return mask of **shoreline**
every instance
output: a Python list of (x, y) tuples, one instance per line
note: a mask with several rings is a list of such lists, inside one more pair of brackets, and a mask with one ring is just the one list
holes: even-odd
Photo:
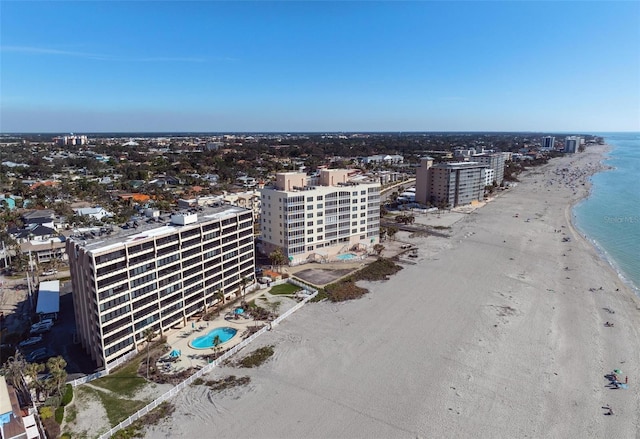
[[(197, 437), (214, 431), (217, 436), (251, 438), (400, 437), (631, 437), (637, 435), (639, 396), (633, 390), (610, 390), (603, 376), (617, 368), (623, 369), (632, 389), (640, 379), (640, 367), (631, 360), (640, 357), (638, 299), (571, 223), (571, 207), (589, 192), (582, 184), (577, 192), (568, 184), (545, 185), (545, 179), (560, 175), (555, 172), (566, 165), (592, 167), (603, 159), (593, 151), (557, 159), (540, 168), (529, 168), (517, 186), (453, 224), (451, 238), (409, 238), (419, 248), (419, 259), (386, 282), (363, 282), (371, 292), (359, 300), (335, 304), (326, 302), (308, 305), (273, 331), (258, 339), (255, 346), (275, 345), (275, 357), (257, 370), (224, 367), (208, 375), (212, 380), (228, 375), (249, 375), (251, 385), (215, 393), (202, 386), (189, 387), (175, 397), (176, 412), (165, 424), (148, 429), (146, 438)], [(611, 406), (617, 416), (605, 416), (603, 406)], [(615, 322), (615, 327), (605, 327), (605, 321)]]
[(591, 196), (592, 186), (591, 178), (595, 175), (602, 172), (607, 172), (615, 169), (611, 166), (603, 163), (609, 159), (609, 154), (614, 147), (605, 143), (605, 150), (601, 152), (602, 158), (600, 162), (600, 169), (597, 170), (586, 179), (587, 190), (585, 194), (574, 202), (569, 206), (568, 215), (569, 222), (578, 235), (586, 242), (593, 247), (598, 256), (612, 269), (624, 284), (632, 291), (634, 295), (640, 299), (640, 285), (637, 285), (626, 277), (624, 272), (617, 265), (615, 259), (610, 256), (606, 250), (599, 245), (595, 238), (590, 237), (577, 223), (577, 218), (575, 214), (575, 210), (579, 204), (583, 203)]

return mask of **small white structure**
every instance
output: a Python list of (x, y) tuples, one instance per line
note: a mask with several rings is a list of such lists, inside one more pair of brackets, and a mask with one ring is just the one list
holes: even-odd
[(73, 209), (76, 214), (80, 216), (88, 216), (97, 220), (101, 220), (106, 217), (111, 217), (114, 215), (107, 211), (100, 206), (88, 208), (77, 208)]
[(41, 282), (39, 288), (36, 312), (41, 318), (51, 318), (56, 319), (59, 312), (60, 290), (60, 283), (59, 279), (54, 281), (49, 281)]

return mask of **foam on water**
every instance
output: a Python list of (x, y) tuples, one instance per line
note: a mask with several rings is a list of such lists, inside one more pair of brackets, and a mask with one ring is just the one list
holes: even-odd
[(605, 161), (612, 169), (596, 174), (591, 178), (592, 186), (590, 196), (574, 207), (574, 220), (576, 226), (594, 245), (601, 255), (618, 273), (621, 279), (631, 286), (640, 297), (640, 178), (640, 135), (636, 133), (599, 133), (612, 148)]

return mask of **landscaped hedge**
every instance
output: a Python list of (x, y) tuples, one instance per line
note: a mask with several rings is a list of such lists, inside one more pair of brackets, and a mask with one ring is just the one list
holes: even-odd
[(60, 406), (56, 408), (55, 413), (55, 421), (59, 424), (61, 424), (64, 418), (64, 406)]
[(70, 383), (65, 386), (65, 391), (61, 401), (61, 406), (65, 406), (69, 404), (72, 401), (73, 397), (73, 388)]

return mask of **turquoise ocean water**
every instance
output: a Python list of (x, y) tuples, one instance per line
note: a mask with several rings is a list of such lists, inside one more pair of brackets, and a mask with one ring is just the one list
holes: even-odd
[(575, 225), (595, 246), (599, 252), (640, 297), (640, 133), (593, 133), (605, 138), (606, 143), (612, 146), (603, 164), (614, 168), (597, 174), (591, 178), (592, 186), (590, 195), (573, 209)]

